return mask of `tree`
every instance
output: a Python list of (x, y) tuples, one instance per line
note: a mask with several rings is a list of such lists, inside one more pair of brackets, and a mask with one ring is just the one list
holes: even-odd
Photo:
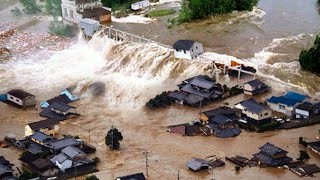
[(313, 72), (320, 74), (320, 40), (319, 36), (317, 36), (314, 42), (314, 44), (310, 49), (306, 50), (304, 50), (300, 53), (299, 60), (301, 68), (308, 71)]
[(300, 156), (299, 156), (298, 160), (302, 161), (310, 159), (310, 157), (307, 151), (303, 150), (298, 151), (300, 152)]
[(58, 16), (62, 16), (61, 0), (46, 0), (45, 5), (46, 10), (48, 14), (54, 16), (54, 17)]
[(25, 170), (24, 169), (20, 175), (19, 174), (18, 180), (27, 180), (39, 177), (39, 173), (33, 171), (31, 172)]
[(124, 140), (123, 139), (123, 137), (121, 133), (121, 132), (117, 131), (119, 130), (115, 128), (111, 128), (108, 132), (106, 136), (105, 137), (105, 144), (112, 150), (119, 150), (120, 148), (120, 141)]
[(100, 179), (95, 176), (96, 175), (91, 175), (91, 176), (86, 177), (86, 180), (98, 180)]
[(182, 2), (182, 6), (181, 11), (178, 18), (178, 22), (182, 23), (185, 22), (191, 21), (191, 20), (204, 18), (212, 15), (229, 13), (235, 10), (242, 11), (250, 10), (251, 11), (256, 4), (257, 6), (258, 0), (185, 0)]
[(41, 8), (40, 7), (36, 2), (36, 0), (19, 0), (19, 1), (24, 7), (23, 11), (24, 11), (28, 14), (34, 14), (39, 13), (41, 12)]

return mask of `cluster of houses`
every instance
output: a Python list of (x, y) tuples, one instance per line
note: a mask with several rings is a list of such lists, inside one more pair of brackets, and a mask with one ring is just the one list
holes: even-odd
[(80, 139), (77, 139), (73, 137), (65, 137), (61, 139), (57, 139), (40, 131), (37, 131), (32, 134), (28, 136), (21, 140), (15, 141), (14, 139), (10, 140), (13, 145), (21, 149), (26, 150), (22, 154), (19, 159), (22, 163), (24, 168), (35, 171), (44, 177), (60, 176), (63, 177), (67, 176), (71, 177), (90, 173), (97, 171), (96, 166), (96, 162), (89, 158), (87, 154), (92, 153), (96, 151), (94, 147), (86, 143)]
[[(230, 157), (226, 157), (226, 161), (227, 160), (231, 162), (240, 167), (245, 167), (247, 166), (252, 167), (256, 166), (265, 167), (278, 167), (285, 168), (289, 169), (300, 176), (313, 176), (313, 174), (320, 172), (320, 168), (315, 164), (307, 164), (301, 161), (295, 161), (290, 157), (287, 156), (288, 152), (285, 150), (268, 142), (259, 148), (259, 152), (253, 155), (251, 159), (241, 156)], [(223, 161), (215, 156), (208, 156), (209, 160), (198, 158), (193, 158), (186, 163), (187, 168), (193, 172), (197, 172), (203, 170), (224, 166), (225, 164)]]
[[(288, 118), (299, 120), (302, 122), (302, 120), (320, 116), (320, 103), (310, 103), (310, 97), (299, 93), (288, 91), (285, 95), (277, 97), (273, 96), (265, 101), (266, 103), (257, 102), (253, 97), (235, 104), (233, 108), (223, 106), (206, 112), (200, 112), (200, 117), (192, 122), (188, 123), (170, 126), (168, 127), (170, 132), (177, 133), (184, 135), (190, 136), (202, 134), (207, 135), (214, 135), (218, 137), (232, 137), (240, 134), (239, 126), (243, 127), (247, 127), (249, 126), (258, 128), (265, 124), (269, 124), (274, 121), (278, 121), (279, 118), (276, 119), (272, 116), (273, 112), (283, 113), (284, 116), (289, 116)], [(216, 85), (213, 80), (205, 76), (198, 76), (185, 80), (182, 84), (178, 85), (180, 91), (174, 91), (167, 94), (170, 98), (174, 99), (177, 104), (182, 104), (191, 105), (195, 107), (200, 107), (214, 100), (223, 98), (223, 90)], [(243, 84), (243, 92), (248, 95), (257, 95), (267, 91), (271, 88), (260, 80), (255, 79)]]
[(200, 107), (214, 102), (243, 92), (242, 88), (236, 86), (229, 89), (228, 86), (226, 91), (223, 86), (211, 78), (203, 75), (200, 75), (184, 80), (181, 84), (177, 85), (179, 89), (168, 93), (167, 96), (172, 99), (175, 103), (189, 106), (194, 107)]

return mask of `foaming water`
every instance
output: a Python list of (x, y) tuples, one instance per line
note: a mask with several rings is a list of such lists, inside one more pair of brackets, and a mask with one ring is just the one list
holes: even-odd
[(6, 91), (12, 88), (20, 88), (28, 90), (39, 95), (41, 99), (47, 98), (58, 92), (62, 89), (71, 86), (75, 86), (78, 93), (84, 96), (88, 96), (87, 88), (92, 82), (99, 81), (105, 83), (106, 87), (106, 95), (104, 98), (106, 102), (115, 103), (131, 104), (136, 105), (144, 102), (155, 94), (166, 89), (165, 81), (174, 81), (194, 75), (203, 73), (205, 65), (200, 63), (193, 63), (182, 60), (176, 60), (172, 58), (171, 53), (152, 44), (137, 44), (129, 42), (117, 42), (104, 36), (95, 36), (90, 42), (84, 41), (81, 34), (77, 42), (69, 48), (59, 52), (43, 51), (24, 59), (14, 60), (8, 62), (0, 65), (0, 76), (5, 77), (1, 84), (6, 84), (6, 86), (1, 85), (1, 91)]

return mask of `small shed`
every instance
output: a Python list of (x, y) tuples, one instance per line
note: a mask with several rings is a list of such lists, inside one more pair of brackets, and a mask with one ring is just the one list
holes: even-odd
[(175, 42), (173, 46), (175, 58), (186, 59), (191, 60), (195, 58), (200, 54), (204, 52), (203, 47), (204, 46), (200, 43), (192, 40), (179, 40)]
[(137, 2), (131, 4), (131, 9), (137, 11), (135, 10), (139, 10), (145, 7), (146, 7), (150, 6), (150, 2), (151, 1), (146, 0)]
[(78, 25), (80, 30), (84, 33), (85, 37), (92, 37), (99, 29), (99, 23), (98, 21), (87, 18), (83, 18), (85, 19), (79, 19), (79, 25)]
[(36, 96), (29, 93), (25, 91), (18, 89), (14, 89), (7, 92), (7, 100), (22, 107), (35, 106), (36, 104)]

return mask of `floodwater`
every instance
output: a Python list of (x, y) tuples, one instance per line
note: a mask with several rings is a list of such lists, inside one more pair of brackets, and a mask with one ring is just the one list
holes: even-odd
[[(38, 102), (54, 97), (63, 89), (70, 86), (75, 86), (75, 91), (83, 99), (73, 104), (82, 115), (78, 118), (69, 120), (66, 125), (61, 125), (61, 134), (78, 135), (99, 149), (92, 157), (97, 156), (102, 160), (97, 176), (103, 179), (110, 179), (115, 177), (132, 173), (145, 172), (145, 158), (143, 152), (148, 150), (149, 168), (149, 179), (155, 179), (166, 180), (177, 179), (178, 169), (180, 174), (180, 179), (296, 179), (300, 178), (288, 170), (268, 168), (245, 168), (236, 174), (233, 164), (227, 162), (225, 167), (199, 173), (192, 173), (185, 167), (185, 163), (193, 157), (204, 158), (213, 155), (220, 157), (239, 155), (250, 157), (266, 142), (273, 143), (288, 151), (290, 156), (294, 159), (298, 157), (299, 149), (305, 149), (298, 144), (298, 139), (301, 135), (313, 141), (318, 134), (320, 125), (290, 130), (286, 130), (263, 133), (251, 133), (243, 131), (239, 137), (224, 139), (213, 137), (184, 137), (166, 132), (166, 126), (190, 121), (196, 118), (199, 110), (175, 105), (168, 108), (154, 111), (145, 109), (144, 105), (147, 100), (163, 91), (175, 89), (175, 84), (186, 78), (200, 74), (212, 75), (206, 62), (194, 62), (174, 59), (166, 51), (151, 44), (144, 45), (125, 42), (116, 42), (105, 37), (94, 37), (89, 43), (81, 38), (68, 48), (59, 52), (44, 50), (20, 58), (14, 58), (8, 61), (0, 63), (0, 92), (5, 92), (13, 88), (22, 88), (37, 96)], [(319, 20), (317, 8), (315, 1), (284, 1), (262, 0), (258, 6), (261, 10), (256, 9), (253, 14), (257, 12), (264, 14), (260, 21), (260, 36), (255, 36), (253, 32), (258, 32), (257, 27), (247, 15), (237, 20), (232, 17), (223, 17), (219, 20), (212, 20), (209, 36), (214, 35), (212, 40), (205, 43), (208, 48), (220, 53), (225, 53), (242, 59), (246, 58), (253, 63), (257, 61), (260, 71), (268, 76), (274, 75), (285, 82), (293, 75), (286, 73), (294, 70), (296, 76), (301, 77), (300, 81), (289, 80), (294, 84), (300, 84), (310, 92), (319, 92), (319, 87), (310, 85), (313, 80), (315, 84), (319, 78), (308, 73), (302, 72), (294, 65), (294, 61), (287, 62), (287, 56), (297, 57), (296, 48), (305, 47), (311, 43), (319, 25)], [(23, 137), (25, 124), (42, 119), (38, 115), (39, 107), (35, 109), (22, 110), (0, 103), (0, 138), (8, 134), (14, 134), (19, 138)], [(113, 124), (125, 135), (119, 152), (112, 152), (104, 145), (104, 136)], [(163, 33), (172, 32), (173, 36), (179, 32), (189, 38), (194, 24), (206, 26), (211, 20), (205, 20), (167, 30)], [(270, 59), (253, 59), (263, 48), (265, 52), (287, 53), (283, 59), (278, 57), (272, 60), (280, 62), (272, 64)], [(88, 87), (93, 83), (98, 81), (106, 84), (106, 93), (102, 96), (93, 96)], [(21, 163), (17, 159), (21, 151), (12, 149), (0, 149), (0, 153), (20, 167)], [(248, 97), (243, 94), (205, 107), (201, 110), (209, 110), (227, 102), (231, 105)], [(282, 93), (286, 90), (293, 89), (302, 90), (296, 87), (286, 86), (282, 83), (271, 82), (274, 94)], [(217, 30), (218, 27), (227, 28), (224, 23), (229, 20), (236, 30), (231, 32)], [(309, 151), (311, 158), (308, 162), (320, 165), (320, 157)], [(134, 29), (145, 28), (145, 25), (130, 25), (116, 24), (120, 26)], [(226, 46), (230, 49), (240, 48), (239, 56), (228, 52)], [(216, 38), (225, 38), (219, 41), (221, 45), (217, 46), (208, 44)], [(218, 79), (230, 85), (238, 82), (232, 81), (227, 77)], [(305, 26), (299, 26), (295, 28), (290, 23), (298, 24), (299, 20), (304, 21)], [(167, 37), (169, 39), (159, 38), (164, 42), (171, 43), (176, 39)], [(271, 96), (271, 94), (264, 94), (258, 98), (262, 100)], [(257, 44), (249, 43), (250, 38), (254, 38)], [(283, 21), (280, 17), (281, 11), (286, 15)], [(157, 27), (155, 23), (147, 27)], [(277, 71), (276, 67), (281, 67), (281, 71)], [(199, 32), (195, 37), (202, 37)], [(298, 8), (304, 8), (301, 13)], [(232, 41), (234, 37), (234, 43), (227, 44)], [(221, 33), (216, 35), (214, 31)], [(275, 72), (281, 74), (276, 76)], [(303, 33), (307, 35), (298, 35)]]

